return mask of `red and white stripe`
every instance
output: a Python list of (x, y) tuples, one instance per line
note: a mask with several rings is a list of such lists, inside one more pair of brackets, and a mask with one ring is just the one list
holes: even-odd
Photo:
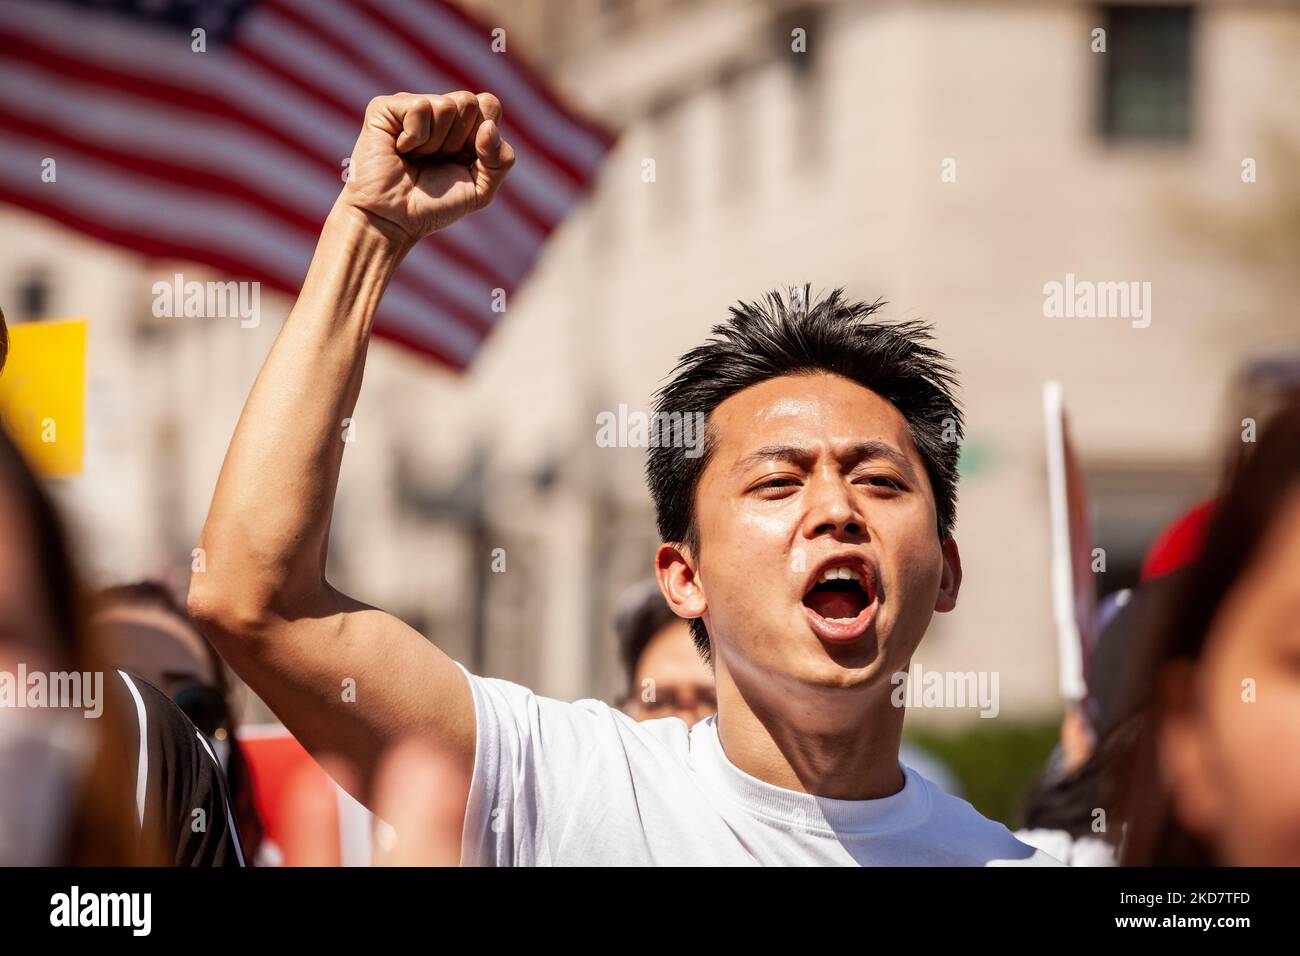
[[(612, 142), (608, 134), (573, 114), (518, 59), (491, 50), (489, 29), (442, 0), (264, 0), (243, 17), (228, 44), (210, 43), (206, 53), (191, 52), (188, 33), (107, 11), (42, 0), (0, 0), (0, 200), (27, 208), (106, 241), (156, 257), (184, 258), (294, 294), (300, 287), (320, 225), (342, 186), (342, 161), (349, 155), (367, 102), (375, 95), (397, 91), (492, 90), (506, 106), (504, 130), (519, 158), (492, 207), (421, 243), (399, 270), (382, 305), (375, 332), (463, 369), (500, 314), (492, 311), (494, 289), (512, 292), (527, 274), (548, 234), (582, 198)], [(56, 159), (57, 182), (41, 182), (41, 161)]]

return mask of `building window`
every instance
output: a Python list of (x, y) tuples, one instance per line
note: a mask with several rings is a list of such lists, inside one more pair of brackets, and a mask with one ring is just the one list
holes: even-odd
[(750, 176), (753, 144), (751, 134), (751, 123), (754, 117), (750, 94), (753, 77), (734, 67), (723, 72), (719, 79), (717, 100), (722, 131), (721, 151), (717, 157), (716, 168), (720, 181), (720, 190), (731, 199), (752, 201)]
[(1191, 44), (1194, 12), (1187, 6), (1139, 6), (1117, 5), (1106, 8), (1106, 51), (1103, 55), (1102, 132), (1111, 141), (1157, 141), (1178, 142), (1187, 140), (1191, 131)]
[(823, 45), (829, 42), (830, 30), (825, 28), (826, 18), (820, 5), (802, 3), (788, 9), (774, 20), (776, 49), (790, 66), (793, 81), (795, 128), (789, 138), (791, 148), (790, 159), (793, 166), (805, 169), (822, 156), (823, 110), (825, 95), (826, 72), (822, 67), (824, 54)]
[[(657, 223), (676, 223), (687, 184), (684, 172), (686, 154), (690, 144), (686, 141), (684, 107), (682, 101), (663, 97), (652, 103), (647, 110), (650, 151), (641, 161), (642, 187), (648, 190), (650, 221)], [(646, 160), (653, 160), (653, 180), (647, 182), (644, 178), (647, 174)]]
[(17, 292), (18, 309), (17, 313), (19, 321), (36, 321), (48, 317), (49, 311), (50, 287), (48, 278), (43, 271), (34, 271), (29, 273), (22, 279)]

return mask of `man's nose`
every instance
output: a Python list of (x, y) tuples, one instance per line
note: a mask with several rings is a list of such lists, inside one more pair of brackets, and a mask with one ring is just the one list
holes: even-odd
[(805, 533), (810, 537), (827, 534), (856, 536), (862, 534), (866, 525), (858, 510), (848, 482), (839, 476), (814, 478), (809, 486), (808, 505), (805, 521)]

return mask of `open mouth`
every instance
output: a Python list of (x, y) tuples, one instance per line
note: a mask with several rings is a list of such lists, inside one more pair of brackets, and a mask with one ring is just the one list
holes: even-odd
[(814, 631), (822, 638), (833, 641), (853, 640), (865, 633), (874, 615), (876, 591), (876, 584), (872, 570), (859, 562), (838, 562), (821, 569), (811, 587), (805, 594), (802, 601)]

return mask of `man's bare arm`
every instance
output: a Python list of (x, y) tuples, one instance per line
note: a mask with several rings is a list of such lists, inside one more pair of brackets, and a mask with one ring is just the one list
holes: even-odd
[[(360, 389), (365, 356), (376, 309), (395, 268), (418, 239), (488, 205), (515, 157), (499, 134), (500, 105), (493, 97), (462, 92), (445, 96), (404, 94), (372, 100), (352, 157), (349, 180), (324, 226), (304, 286), (250, 393), (227, 454), (199, 545), (205, 549), (205, 571), (192, 575), (189, 609), (232, 666), (314, 754), (338, 754), (357, 769), (356, 796), (366, 800), (377, 760), (397, 740), (415, 734), (427, 736), (464, 768), (472, 769), (475, 735), (473, 707), (468, 685), (452, 660), (398, 619), (338, 592), (324, 579), (329, 527), (344, 445), (344, 420), (351, 417)], [(347, 680), (355, 681), (355, 696), (344, 693)]]

